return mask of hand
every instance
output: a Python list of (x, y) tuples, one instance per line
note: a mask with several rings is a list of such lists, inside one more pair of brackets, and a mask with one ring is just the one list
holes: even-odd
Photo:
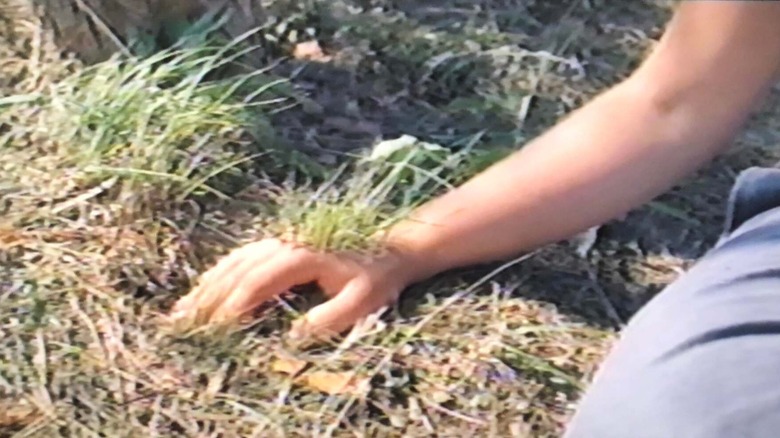
[(400, 293), (409, 283), (408, 264), (400, 254), (390, 251), (375, 257), (318, 252), (295, 244), (273, 239), (266, 239), (236, 249), (203, 275), (200, 284), (174, 305), (171, 317), (175, 320), (189, 317), (201, 322), (227, 322), (245, 315), (266, 301), (298, 285), (317, 283), (330, 300), (310, 310), (302, 319), (294, 323), (291, 333), (292, 337), (302, 337), (314, 333), (338, 333), (350, 327), (364, 317), (396, 300)]

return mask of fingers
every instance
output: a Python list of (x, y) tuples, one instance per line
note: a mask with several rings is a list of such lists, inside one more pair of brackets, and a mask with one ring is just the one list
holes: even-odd
[(274, 240), (263, 240), (239, 248), (223, 259), (201, 277), (201, 283), (187, 295), (178, 301), (173, 309), (174, 316), (200, 311), (209, 314), (213, 309), (214, 305), (226, 297), (235, 287), (245, 273), (253, 267), (262, 264), (282, 248), (281, 242)]
[(358, 321), (391, 302), (395, 295), (392, 290), (378, 296), (376, 289), (372, 291), (370, 284), (359, 279), (355, 279), (346, 286), (343, 290), (330, 300), (313, 308), (300, 320), (295, 322), (290, 332), (291, 338), (301, 338), (313, 335), (336, 335), (351, 327)]
[(219, 303), (211, 318), (212, 321), (227, 321), (238, 317), (249, 312), (267, 300), (297, 285), (308, 283), (315, 281), (319, 272), (315, 256), (306, 250), (294, 250), (272, 259), (245, 272), (237, 286), (223, 303)]
[(387, 269), (373, 265), (367, 266), (348, 257), (320, 253), (276, 240), (269, 239), (247, 245), (234, 251), (203, 275), (200, 285), (177, 303), (171, 316), (174, 321), (186, 321), (189, 326), (193, 323), (226, 322), (247, 314), (267, 300), (295, 286), (313, 282), (317, 282), (332, 299), (312, 309), (299, 321), (295, 323), (291, 332), (292, 337), (306, 337), (312, 334), (319, 336), (339, 333), (352, 326), (361, 319), (391, 302), (395, 299), (403, 286), (383, 274)]
[(195, 311), (199, 315), (197, 319), (207, 321), (211, 319), (211, 315), (231, 296), (237, 292), (236, 289), (242, 278), (251, 270), (266, 263), (265, 258), (261, 256), (257, 259), (251, 255), (247, 255), (231, 269), (222, 273), (217, 280), (212, 281), (210, 287), (201, 289), (195, 302), (189, 306), (191, 311)]

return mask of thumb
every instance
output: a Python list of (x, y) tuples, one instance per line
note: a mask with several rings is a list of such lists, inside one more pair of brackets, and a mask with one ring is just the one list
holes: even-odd
[(377, 293), (367, 282), (356, 279), (350, 282), (333, 298), (326, 302), (311, 309), (305, 316), (294, 323), (290, 333), (290, 338), (299, 339), (314, 335), (318, 337), (326, 337), (339, 334), (352, 326), (359, 320), (386, 305), (390, 302), (390, 293)]

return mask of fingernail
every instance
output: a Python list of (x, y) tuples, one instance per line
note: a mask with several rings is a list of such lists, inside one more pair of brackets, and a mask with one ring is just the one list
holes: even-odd
[(187, 312), (183, 310), (178, 310), (180, 311), (176, 311), (171, 314), (170, 313), (170, 318), (174, 320), (181, 319), (187, 316)]

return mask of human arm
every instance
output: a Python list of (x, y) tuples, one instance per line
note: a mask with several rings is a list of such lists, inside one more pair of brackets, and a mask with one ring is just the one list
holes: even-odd
[(620, 214), (656, 196), (724, 149), (776, 78), (780, 56), (780, 4), (769, 2), (688, 2), (681, 5), (657, 48), (632, 76), (595, 99), (518, 152), (460, 187), (421, 207), (407, 220), (390, 231), (386, 244), (392, 251), (377, 258), (321, 253), (280, 241), (264, 241), (239, 249), (206, 274), (203, 284), (182, 300), (175, 310), (185, 313), (194, 309), (203, 310), (214, 319), (225, 319), (243, 313), (271, 297), (297, 284), (317, 282), (333, 299), (313, 309), (299, 326), (314, 330), (343, 330), (360, 318), (394, 300), (406, 285), (447, 269), (505, 258), (569, 236)]
[(549, 242), (553, 242), (610, 219), (658, 195), (725, 148), (776, 77), (780, 55), (780, 5), (757, 2), (687, 2), (682, 5), (655, 51), (629, 79), (605, 92), (519, 152), (451, 192), (422, 207), (411, 220), (394, 229), (390, 240), (415, 258), (415, 277), (422, 278), (443, 270), (479, 262), (501, 259)]

